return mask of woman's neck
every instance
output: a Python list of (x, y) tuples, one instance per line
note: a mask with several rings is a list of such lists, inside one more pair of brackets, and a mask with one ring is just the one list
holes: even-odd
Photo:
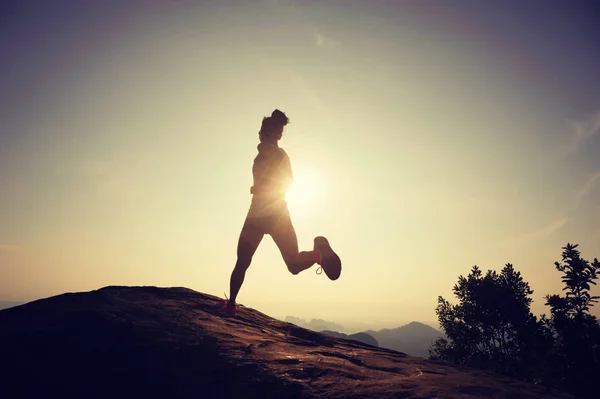
[(278, 147), (278, 141), (274, 140), (267, 140), (269, 141), (264, 141), (260, 143), (266, 145), (271, 145), (277, 147)]

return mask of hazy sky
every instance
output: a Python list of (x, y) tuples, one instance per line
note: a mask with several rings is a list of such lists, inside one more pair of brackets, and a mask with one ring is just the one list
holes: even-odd
[(183, 286), (218, 296), (228, 293), (237, 240), (250, 201), (251, 171), (262, 117), (278, 107), (292, 118), (280, 145), (289, 153), (298, 181), (288, 201), (302, 249), (310, 249), (315, 235), (326, 235), (343, 260), (343, 275), (336, 283), (310, 269), (295, 277), (290, 274), (269, 236), (258, 249), (238, 301), (274, 316), (317, 317), (344, 323), (357, 320), (394, 326), (410, 320), (433, 321), (438, 294), (456, 302), (450, 291), (460, 274), (466, 275), (475, 263), (485, 270), (513, 263), (535, 290), (533, 313), (547, 312), (542, 296), (561, 291), (560, 275), (553, 266), (566, 242), (578, 243), (585, 259), (600, 257), (600, 83), (599, 11), (592, 1), (311, 1), (306, 0), (218, 1), (66, 1), (4, 1), (0, 13), (0, 300), (30, 300), (70, 291), (86, 291), (109, 285)]

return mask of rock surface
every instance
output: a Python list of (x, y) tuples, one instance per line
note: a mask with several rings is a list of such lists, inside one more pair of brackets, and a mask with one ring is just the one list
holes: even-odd
[(237, 318), (222, 317), (214, 309), (220, 299), (183, 288), (127, 287), (107, 287), (93, 292), (64, 294), (0, 311), (0, 358), (3, 364), (0, 379), (2, 398), (58, 397), (63, 398), (347, 398), (498, 398), (514, 399), (545, 398), (571, 398), (569, 396), (481, 371), (467, 370), (344, 339), (331, 337), (276, 320), (250, 308), (241, 308)]

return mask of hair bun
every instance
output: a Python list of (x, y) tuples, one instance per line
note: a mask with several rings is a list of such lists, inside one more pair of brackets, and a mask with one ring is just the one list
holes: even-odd
[(277, 109), (276, 109), (272, 112), (271, 117), (272, 117), (274, 121), (283, 126), (287, 125), (289, 122), (289, 118), (281, 111)]

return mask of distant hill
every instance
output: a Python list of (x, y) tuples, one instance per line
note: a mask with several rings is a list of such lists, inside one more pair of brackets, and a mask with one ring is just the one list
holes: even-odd
[(372, 345), (376, 342), (378, 347), (396, 350), (411, 355), (425, 358), (429, 358), (429, 349), (434, 341), (440, 337), (445, 337), (444, 333), (430, 326), (420, 322), (412, 322), (400, 327), (391, 329), (371, 330), (364, 331), (365, 336), (360, 339), (348, 337), (358, 335), (354, 334), (349, 335), (343, 332), (345, 327), (336, 323), (319, 319), (313, 319), (309, 322), (297, 317), (289, 316), (284, 320), (299, 326), (340, 338), (353, 339)]
[(445, 336), (444, 333), (420, 322), (412, 322), (408, 324), (394, 329), (384, 329), (377, 331), (369, 330), (365, 332), (374, 337), (379, 343), (379, 347), (391, 349), (406, 353), (410, 355), (427, 358), (430, 355), (428, 351), (431, 345), (437, 338)]
[(381, 399), (406, 398), (573, 399), (568, 395), (480, 370), (471, 370), (436, 361), (423, 359), (345, 339), (336, 338), (274, 319), (254, 309), (241, 307), (237, 317), (226, 317), (216, 310), (222, 299), (183, 288), (131, 287), (107, 287), (96, 291), (58, 295), (0, 311), (0, 356), (3, 361), (0, 392), (2, 398), (121, 399), (247, 398), (252, 399), (374, 398)]
[(23, 304), (25, 302), (13, 301), (0, 301), (0, 310), (9, 308)]
[(320, 333), (335, 337), (340, 338), (348, 339), (364, 343), (372, 346), (379, 347), (378, 341), (372, 336), (366, 333), (362, 332), (348, 335), (348, 334), (338, 332), (336, 331), (324, 330)]
[(320, 319), (312, 319), (308, 322), (305, 320), (297, 317), (291, 316), (287, 316), (285, 320), (287, 322), (295, 324), (301, 327), (310, 329), (314, 331), (322, 331), (326, 330), (331, 331), (345, 331), (344, 326), (337, 323), (324, 320)]

